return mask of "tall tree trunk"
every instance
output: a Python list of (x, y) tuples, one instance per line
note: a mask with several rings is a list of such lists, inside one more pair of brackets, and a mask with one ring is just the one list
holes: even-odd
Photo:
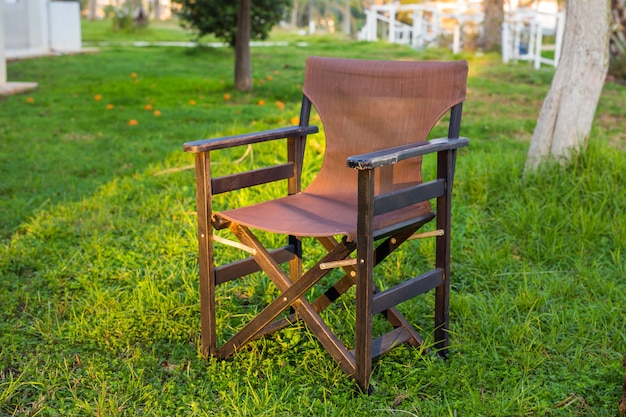
[(158, 21), (159, 20), (161, 19), (161, 7), (160, 0), (154, 0), (154, 19)]
[(610, 51), (612, 57), (617, 57), (626, 55), (626, 0), (611, 0), (611, 28)]
[(350, 0), (345, 0), (342, 24), (342, 32), (349, 35), (350, 34), (351, 26), (351, 13)]
[(97, 1), (95, 0), (88, 0), (88, 20), (92, 21), (96, 19), (97, 9)]
[(568, 0), (566, 10), (567, 16), (561, 58), (554, 76), (551, 87), (543, 103), (533, 135), (526, 162), (526, 169), (534, 169), (544, 160), (551, 156), (562, 162), (567, 161), (574, 152), (584, 149), (591, 128), (597, 105), (607, 73), (609, 58), (608, 50), (609, 28), (609, 0)]
[(342, 23), (342, 33), (350, 35), (351, 25), (351, 15), (350, 0), (344, 0), (343, 4), (337, 1), (327, 2), (327, 8), (331, 6), (336, 9), (341, 13)]
[(252, 87), (250, 52), (250, 39), (251, 27), (250, 16), (251, 0), (239, 0), (239, 4), (237, 20), (237, 30), (235, 44), (235, 89), (242, 91), (250, 91)]
[(486, 51), (490, 51), (498, 49), (502, 43), (501, 38), (502, 31), (501, 27), (504, 20), (504, 0), (486, 0), (483, 2), (484, 8), (484, 19), (482, 27), (482, 31), (477, 42), (477, 46), (481, 49)]
[(290, 18), (290, 23), (291, 27), (296, 28), (297, 28), (298, 20), (298, 13), (299, 5), (297, 1), (294, 1), (291, 11)]

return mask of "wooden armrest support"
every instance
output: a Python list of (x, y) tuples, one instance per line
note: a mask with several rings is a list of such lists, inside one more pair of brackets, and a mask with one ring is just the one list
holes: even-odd
[(458, 148), (468, 146), (469, 140), (464, 137), (454, 139), (448, 138), (440, 138), (427, 141), (416, 144), (402, 146), (359, 155), (351, 156), (347, 158), (347, 166), (351, 168), (362, 170), (371, 169), (382, 166), (396, 163), (409, 158), (436, 152), (439, 152)]
[(184, 151), (196, 153), (204, 152), (238, 146), (273, 140), (300, 136), (304, 136), (318, 132), (318, 127), (313, 125), (307, 126), (294, 126), (238, 135), (211, 139), (206, 139), (185, 143), (183, 146)]

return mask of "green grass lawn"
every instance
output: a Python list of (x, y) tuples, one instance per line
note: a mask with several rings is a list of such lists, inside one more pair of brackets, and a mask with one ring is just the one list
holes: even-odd
[[(147, 415), (455, 416), (574, 415), (615, 416), (622, 392), (626, 305), (626, 123), (623, 110), (626, 88), (615, 84), (605, 85), (588, 149), (566, 167), (547, 165), (534, 174), (521, 175), (529, 140), (554, 69), (535, 70), (526, 64), (503, 66), (496, 55), (462, 56), (470, 61), (470, 79), (462, 132), (472, 143), (459, 154), (453, 215), (452, 348), (448, 361), (402, 346), (374, 362), (372, 396), (356, 395), (353, 383), (305, 329), (297, 325), (245, 347), (230, 360), (203, 359), (199, 354), (199, 310), (197, 279), (194, 182), (191, 155), (182, 152), (182, 144), (190, 140), (288, 125), (297, 116), (305, 58), (310, 55), (388, 59), (455, 59), (445, 50), (418, 51), (381, 43), (360, 43), (327, 36), (308, 38), (279, 34), (290, 46), (252, 48), (254, 92), (243, 93), (233, 90), (231, 50), (222, 48), (108, 47), (95, 54), (40, 58), (8, 64), (9, 81), (37, 81), (40, 87), (29, 94), (0, 98), (0, 415), (82, 416)], [(227, 327), (252, 315), (275, 293), (262, 276), (220, 288), (219, 321)], [(243, 159), (245, 148), (222, 153), (215, 159), (217, 172), (258, 167), (282, 156), (282, 148), (261, 145)], [(427, 296), (400, 306), (431, 342), (431, 296)], [(398, 253), (388, 265), (411, 271), (431, 243), (415, 243), (412, 250)], [(349, 334), (353, 307), (348, 297), (345, 304), (325, 314), (343, 336)], [(310, 179), (321, 162), (324, 137), (317, 135), (308, 141), (306, 178)], [(218, 204), (249, 203), (277, 189), (265, 189)], [(173, 36), (158, 32), (162, 41)]]
[(186, 42), (193, 39), (193, 32), (183, 29), (175, 19), (160, 21), (150, 21), (147, 27), (136, 27), (128, 29), (116, 29), (110, 19), (89, 21), (83, 19), (81, 27), (82, 40), (87, 44), (101, 42), (111, 42), (148, 41), (159, 42), (163, 41), (182, 42)]

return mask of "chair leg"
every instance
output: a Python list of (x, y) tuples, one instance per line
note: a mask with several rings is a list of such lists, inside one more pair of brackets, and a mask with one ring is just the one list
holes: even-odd
[(355, 376), (356, 382), (364, 393), (369, 392), (370, 380), (372, 365), (372, 298), (374, 291), (373, 277), (374, 257), (374, 171), (370, 169), (358, 171), (358, 193), (359, 197), (358, 206), (356, 243), (357, 241), (356, 292), (356, 319), (355, 352), (356, 371)]
[(292, 281), (296, 281), (302, 274), (302, 242), (300, 238), (295, 236), (288, 236), (288, 243), (294, 247), (295, 251), (295, 258), (289, 262), (289, 274)]
[(446, 180), (446, 190), (443, 196), (437, 198), (437, 228), (444, 231), (443, 235), (437, 237), (436, 246), (436, 267), (442, 269), (443, 273), (443, 282), (435, 291), (435, 333), (434, 337), (435, 341), (434, 345), (440, 355), (446, 357), (448, 352), (449, 340), (449, 312), (450, 290), (450, 246), (451, 224), (451, 204), (452, 186), (456, 154), (455, 150), (438, 153), (438, 177)]
[(371, 256), (365, 259), (357, 275), (356, 296), (356, 319), (355, 352), (356, 370), (355, 379), (361, 390), (365, 393), (369, 393), (372, 364), (372, 309), (373, 281), (372, 273), (373, 265)]
[(216, 355), (215, 294), (215, 272), (214, 274), (212, 227), (210, 219), (212, 208), (210, 181), (210, 162), (208, 153), (196, 153), (195, 158), (196, 197), (197, 211), (198, 233), (199, 267), (200, 282), (199, 282), (201, 313), (201, 348), (203, 356)]
[[(435, 323), (434, 346), (439, 355), (443, 357), (447, 357), (449, 342), (449, 313), (450, 291), (450, 233), (449, 210), (448, 212), (437, 217), (437, 227), (444, 230), (444, 235), (437, 237), (436, 248), (436, 267), (442, 269), (443, 273), (443, 283), (435, 289), (435, 311), (434, 315)], [(449, 198), (446, 198), (442, 205), (449, 204)], [(438, 209), (440, 204), (438, 201)]]
[(435, 293), (435, 341), (434, 345), (439, 355), (443, 357), (447, 357), (449, 345), (449, 291), (450, 285), (448, 275), (444, 274), (444, 282), (441, 286), (436, 288)]
[[(215, 280), (211, 278), (214, 277), (213, 250), (213, 243), (210, 236), (206, 244), (200, 244), (201, 248), (201, 253), (199, 260), (200, 278), (199, 286), (201, 314), (201, 336), (202, 354), (205, 356), (212, 356), (216, 354), (217, 350), (216, 324), (215, 315)], [(202, 248), (202, 246), (206, 246), (209, 248)]]

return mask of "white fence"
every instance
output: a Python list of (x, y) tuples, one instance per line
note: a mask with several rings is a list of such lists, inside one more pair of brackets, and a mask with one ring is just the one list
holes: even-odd
[[(477, 1), (460, 1), (456, 3), (438, 3), (404, 4), (394, 3), (372, 6), (366, 13), (366, 22), (359, 34), (359, 39), (370, 41), (386, 38), (389, 42), (407, 44), (417, 49), (451, 36), (452, 40), (451, 47), (454, 53), (460, 52), (464, 41), (463, 35), (465, 26), (469, 24), (476, 26), (482, 22), (484, 16)], [(410, 25), (397, 20), (398, 14), (403, 14), (406, 20), (410, 20)]]
[[(512, 12), (508, 13), (502, 27), (502, 58), (504, 63), (521, 60), (533, 62), (535, 68), (539, 69), (542, 63), (556, 67), (560, 58), (566, 16), (564, 11), (548, 13), (529, 9), (518, 9)], [(549, 50), (553, 51), (553, 57), (546, 57), (543, 52)], [(550, 42), (546, 42), (549, 38)]]
[[(382, 39), (390, 42), (410, 45), (416, 49), (444, 41), (449, 42), (453, 53), (459, 53), (466, 41), (467, 33), (476, 33), (484, 17), (480, 0), (460, 0), (455, 3), (444, 3), (434, 2), (415, 4), (390, 3), (372, 6), (366, 12), (366, 23), (357, 37), (361, 40), (372, 41)], [(560, 58), (565, 21), (565, 12), (558, 10), (557, 2), (536, 0), (533, 8), (517, 8), (517, 2), (510, 0), (507, 4), (507, 10), (502, 28), (502, 57), (504, 62), (519, 61), (531, 61), (537, 69), (543, 64), (556, 66)], [(402, 22), (397, 18), (402, 15)], [(548, 50), (554, 52), (546, 54)]]

